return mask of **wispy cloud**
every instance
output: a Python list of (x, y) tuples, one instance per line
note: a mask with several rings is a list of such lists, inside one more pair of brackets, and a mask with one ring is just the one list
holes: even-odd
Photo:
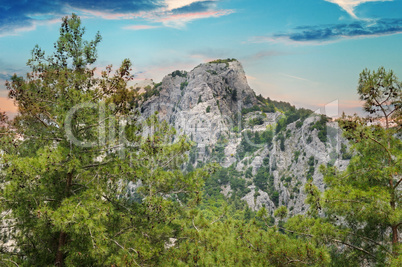
[[(74, 12), (81, 16), (92, 18), (99, 18), (109, 20), (127, 20), (140, 19), (160, 23), (164, 26), (170, 27), (181, 28), (187, 23), (194, 20), (212, 17), (219, 17), (233, 13), (233, 10), (218, 10), (217, 3), (223, 0), (125, 0), (103, 1), (99, 2), (95, 0), (86, 1), (78, 0), (44, 0), (39, 2), (37, 1), (7, 1), (7, 3), (0, 3), (0, 36), (20, 34), (22, 32), (35, 30), (38, 25), (52, 23), (56, 21), (59, 22), (61, 17), (70, 14)], [(132, 29), (150, 29), (156, 27), (135, 27)]]
[(190, 13), (172, 14), (168, 14), (159, 18), (156, 19), (156, 21), (161, 22), (166, 26), (169, 27), (178, 28), (182, 28), (188, 23), (194, 20), (215, 17), (215, 18), (228, 15), (234, 12), (233, 10), (217, 10), (219, 11), (214, 11), (198, 12)]
[(337, 41), (344, 39), (372, 37), (402, 33), (402, 19), (380, 19), (373, 22), (363, 21), (359, 21), (349, 24), (337, 24), (313, 26), (296, 27), (291, 33), (281, 33), (268, 36), (258, 36), (251, 39), (252, 42), (276, 42), (299, 43), (323, 43)]
[(261, 51), (254, 53), (250, 55), (245, 56), (240, 59), (242, 62), (246, 62), (250, 63), (264, 59), (278, 56), (283, 55), (287, 54), (286, 53), (276, 50), (264, 50), (266, 51)]
[(302, 81), (311, 82), (310, 80), (300, 77), (286, 74), (282, 73), (281, 74), (281, 75), (294, 79), (300, 80)]
[(210, 2), (216, 2), (217, 0), (175, 0), (165, 0), (165, 3), (168, 10), (177, 10), (183, 8), (187, 8), (192, 6), (196, 6), (206, 4), (210, 4)]
[(187, 2), (192, 2), (185, 5), (181, 6), (177, 8), (171, 9), (167, 8), (170, 10), (175, 14), (191, 13), (198, 12), (203, 12), (211, 10), (216, 8), (216, 1), (205, 0), (203, 1), (184, 1)]
[(356, 19), (358, 19), (358, 18), (355, 13), (355, 8), (360, 5), (364, 3), (371, 2), (377, 2), (394, 1), (392, 0), (323, 0), (325, 1), (333, 3), (338, 5), (343, 9), (351, 16)]

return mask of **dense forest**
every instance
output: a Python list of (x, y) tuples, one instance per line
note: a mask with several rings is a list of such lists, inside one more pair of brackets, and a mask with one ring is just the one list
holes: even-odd
[[(158, 92), (158, 85), (143, 94), (127, 86), (133, 78), (130, 60), (125, 59), (116, 70), (110, 65), (97, 77), (94, 66), (101, 37), (98, 33), (92, 41), (86, 41), (80, 18), (74, 15), (64, 18), (54, 52), (48, 55), (37, 45), (32, 51), (32, 57), (27, 63), (31, 70), (25, 77), (14, 76), (6, 84), (10, 97), (18, 108), (18, 115), (10, 121), (4, 112), (0, 116), (0, 200), (1, 204), (0, 263), (6, 266), (402, 266), (400, 231), (402, 227), (401, 192), (402, 172), (402, 85), (392, 71), (380, 68), (376, 71), (365, 70), (360, 74), (357, 92), (364, 104), (368, 118), (344, 116), (337, 121), (350, 145), (350, 163), (344, 172), (329, 164), (319, 167), (325, 182), (325, 192), (320, 191), (311, 180), (304, 187), (309, 208), (306, 214), (290, 216), (286, 206), (280, 206), (270, 215), (264, 207), (257, 211), (251, 209), (239, 197), (249, 190), (235, 168), (222, 168), (216, 163), (198, 164), (195, 168), (187, 163), (192, 157), (194, 143), (186, 135), (176, 139), (176, 130), (165, 121), (159, 121), (156, 115), (141, 120), (141, 103)], [(275, 126), (259, 134), (249, 133), (254, 144), (272, 144), (274, 135), (282, 145), (286, 136), (286, 126), (295, 122), (298, 128), (312, 112), (305, 109), (297, 109), (289, 104), (257, 96), (259, 104), (242, 110), (242, 115), (255, 111), (284, 113)], [(261, 167), (253, 178), (255, 186), (267, 191), (276, 205), (277, 194), (268, 169)], [(317, 130), (321, 142), (327, 138), (325, 123), (329, 119), (323, 116), (310, 127)], [(237, 152), (241, 158), (254, 149), (246, 142), (241, 142)], [(232, 193), (228, 198), (221, 193), (221, 185), (229, 182), (232, 186)], [(258, 117), (247, 122), (253, 126), (262, 124)], [(381, 126), (375, 122), (380, 119), (386, 122)], [(224, 153), (217, 148), (212, 153)], [(238, 97), (232, 90), (232, 99)], [(218, 60), (226, 64), (231, 61)]]

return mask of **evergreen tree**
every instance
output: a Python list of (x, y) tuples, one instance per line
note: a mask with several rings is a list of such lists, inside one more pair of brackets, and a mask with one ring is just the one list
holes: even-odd
[[(192, 212), (194, 219), (185, 225), (186, 229), (182, 234), (175, 242), (175, 247), (168, 250), (165, 261), (165, 266), (326, 266), (330, 261), (328, 253), (324, 247), (316, 247), (309, 242), (294, 238), (291, 238), (279, 232), (273, 227), (266, 222), (266, 212), (263, 207), (259, 214), (259, 217), (248, 222), (232, 218), (235, 216), (223, 213), (219, 217), (218, 213), (213, 221), (205, 218), (204, 214), (197, 211)], [(246, 215), (247, 210), (242, 212), (245, 216)]]
[[(303, 233), (304, 237), (312, 239), (318, 244), (332, 245), (334, 266), (339, 261), (346, 266), (352, 266), (369, 262), (380, 265), (401, 263), (399, 234), (402, 226), (401, 192), (402, 172), (402, 143), (399, 127), (391, 127), (391, 118), (401, 110), (401, 102), (402, 94), (401, 85), (392, 72), (380, 68), (377, 72), (363, 71), (360, 77), (358, 91), (361, 99), (365, 101), (365, 109), (371, 116), (366, 119), (355, 117), (344, 117), (339, 122), (345, 136), (351, 143), (353, 151), (353, 156), (346, 170), (342, 172), (333, 167), (327, 167), (321, 166), (327, 188), (322, 195), (312, 183), (306, 184), (306, 190), (309, 195), (307, 200), (310, 205), (310, 219), (297, 216), (288, 221), (287, 227), (293, 233)], [(381, 119), (385, 120), (385, 125), (380, 126)], [(339, 245), (345, 246), (339, 250)]]
[[(85, 31), (79, 18), (74, 15), (63, 18), (59, 38), (55, 44), (55, 52), (49, 56), (36, 45), (28, 64), (32, 71), (25, 78), (14, 75), (6, 85), (9, 90), (9, 97), (14, 100), (19, 112), (12, 126), (14, 131), (8, 131), (6, 137), (1, 137), (4, 154), (1, 158), (1, 213), (11, 221), (7, 224), (9, 236), (2, 236), (2, 241), (14, 240), (15, 246), (2, 248), (10, 260), (28, 266), (86, 266), (156, 264), (164, 251), (167, 240), (180, 232), (180, 220), (184, 218), (186, 207), (195, 205), (198, 201), (200, 192), (208, 168), (184, 175), (180, 168), (191, 146), (184, 137), (177, 138), (175, 143), (171, 142), (176, 132), (165, 123), (159, 123), (154, 116), (142, 122), (133, 106), (137, 98), (136, 91), (128, 89), (127, 82), (132, 79), (130, 61), (126, 58), (116, 72), (112, 73), (112, 66), (108, 66), (99, 78), (95, 76), (96, 47), (101, 40), (99, 33), (92, 42), (83, 40)], [(2, 135), (7, 131), (0, 129)], [(4, 146), (8, 142), (13, 146)]]

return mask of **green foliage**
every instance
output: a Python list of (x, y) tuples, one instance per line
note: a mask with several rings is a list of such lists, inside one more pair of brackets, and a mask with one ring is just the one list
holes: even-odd
[[(256, 111), (260, 111), (266, 113), (273, 113), (275, 112), (275, 108), (273, 104), (268, 104), (266, 105), (259, 105), (261, 106), (256, 105), (249, 108), (243, 108), (241, 113), (244, 115), (248, 113), (254, 112)], [(244, 103), (247, 104), (247, 101)], [(249, 103), (251, 103), (250, 101)]]
[(270, 172), (269, 166), (265, 166), (267, 167), (263, 167), (259, 168), (256, 174), (253, 178), (253, 181), (256, 187), (261, 190), (267, 192), (270, 198), (277, 207), (279, 203), (279, 192), (276, 191), (274, 184), (274, 177)]
[(340, 153), (341, 151), (342, 159), (344, 160), (348, 160), (352, 158), (352, 153), (347, 151), (347, 147), (343, 142), (341, 145)]
[(204, 189), (205, 191), (205, 197), (209, 199), (219, 198), (222, 196), (221, 192), (221, 186), (225, 186), (230, 185), (232, 191), (230, 201), (234, 202), (240, 199), (250, 192), (246, 185), (246, 181), (242, 178), (242, 174), (236, 171), (232, 166), (228, 168), (220, 168), (214, 173), (206, 180)]
[(251, 96), (249, 95), (248, 94), (244, 101), (244, 104), (247, 105), (252, 104)]
[(283, 134), (284, 133), (280, 133), (276, 136), (276, 140), (279, 140), (280, 144), (280, 149), (281, 151), (285, 151), (285, 138)]
[(224, 151), (227, 144), (228, 144), (228, 140), (224, 137), (226, 136), (221, 135), (218, 139), (212, 151), (211, 158), (216, 161), (219, 162), (225, 157)]
[(206, 113), (210, 113), (211, 107), (209, 105), (206, 109)]
[(243, 108), (241, 113), (243, 114), (243, 115), (248, 113), (257, 111), (261, 111), (261, 108), (258, 106), (253, 106), (250, 108)]
[(392, 117), (396, 121), (401, 122), (402, 99), (402, 86), (395, 75), (392, 70), (386, 71), (384, 67), (380, 67), (377, 71), (372, 71), (365, 69), (360, 75), (359, 79), (358, 92), (361, 100), (365, 101), (364, 108), (371, 116), (382, 116), (386, 121), (386, 127), (389, 127), (389, 122)]
[(236, 59), (232, 58), (233, 59), (227, 58), (229, 59), (219, 59), (212, 61), (211, 61), (208, 63), (219, 64), (223, 63), (226, 64), (226, 67), (229, 67), (229, 63), (232, 62), (237, 61)]
[(177, 71), (172, 72), (171, 75), (173, 78), (177, 76), (180, 77), (186, 78), (187, 76), (187, 72), (185, 71), (175, 70)]
[(324, 143), (327, 142), (327, 128), (326, 124), (328, 120), (328, 118), (324, 115), (320, 115), (320, 119), (313, 124), (310, 128), (310, 130), (318, 129), (318, 137), (320, 140), (320, 141)]
[[(130, 60), (126, 59), (113, 75), (111, 66), (107, 67), (100, 77), (95, 77), (92, 65), (96, 59), (96, 47), (101, 38), (97, 34), (94, 41), (83, 41), (84, 30), (78, 17), (73, 14), (70, 18), (64, 17), (54, 54), (47, 56), (37, 45), (32, 52), (32, 59), (27, 62), (31, 70), (26, 79), (14, 75), (7, 85), (10, 95), (20, 110), (13, 124), (13, 132), (23, 138), (15, 139), (14, 149), (2, 145), (5, 153), (1, 158), (2, 172), (1, 213), (16, 224), (11, 225), (10, 237), (14, 242), (17, 253), (6, 255), (22, 266), (94, 266), (153, 265), (158, 263), (168, 239), (180, 234), (180, 221), (186, 217), (185, 212), (199, 202), (204, 179), (213, 169), (206, 167), (184, 175), (180, 168), (187, 159), (186, 154), (192, 145), (180, 136), (173, 145), (171, 141), (177, 132), (165, 123), (159, 123), (154, 115), (143, 122), (154, 130), (152, 135), (146, 135), (138, 119), (138, 113), (132, 109), (131, 102), (139, 98), (135, 91), (128, 89), (127, 83), (132, 80)], [(107, 123), (110, 130), (117, 127), (121, 137), (124, 133), (125, 140), (116, 138), (112, 133), (99, 131)], [(124, 119), (126, 123), (123, 129), (116, 119)], [(135, 191), (130, 190), (129, 184), (139, 184)], [(81, 106), (80, 112), (71, 113), (74, 107)], [(6, 141), (8, 137), (1, 137), (1, 142)], [(73, 143), (72, 136), (77, 139)]]
[(313, 176), (315, 171), (315, 160), (314, 156), (311, 156), (308, 160), (308, 170), (306, 174), (308, 180), (312, 179)]
[[(178, 239), (177, 243), (174, 249), (170, 249), (166, 257), (166, 265), (173, 266), (273, 266), (281, 266), (285, 265), (294, 266), (308, 265), (309, 266), (322, 266), (329, 263), (329, 256), (324, 248), (317, 248), (307, 242), (301, 240), (296, 238), (291, 238), (272, 229), (264, 230), (259, 220), (255, 219), (248, 223), (237, 220), (229, 219), (212, 223), (201, 216), (197, 216), (194, 221), (194, 226), (189, 224), (188, 229), (182, 238)], [(298, 263), (303, 261), (303, 265)]]
[(158, 83), (157, 85), (156, 83), (152, 90), (145, 90), (147, 91), (143, 94), (142, 95), (143, 101), (145, 101), (152, 97), (153, 96), (159, 96), (160, 94), (160, 90), (157, 88), (159, 87), (163, 84), (162, 83)]
[(275, 129), (275, 133), (278, 134), (281, 130), (286, 128), (287, 124), (286, 126), (286, 117), (282, 116), (278, 121), (276, 126)]
[(180, 86), (180, 90), (184, 90), (188, 85), (188, 83), (189, 82), (185, 81), (181, 83)]
[(297, 164), (299, 157), (301, 153), (301, 152), (297, 150), (297, 151), (294, 152), (294, 159)]
[(280, 220), (284, 220), (288, 215), (288, 211), (286, 207), (287, 206), (280, 206), (279, 208), (275, 210), (274, 215), (276, 217)]
[[(361, 265), (384, 266), (399, 266), (401, 262), (400, 227), (402, 223), (401, 197), (402, 149), (402, 140), (398, 137), (401, 129), (397, 127), (391, 128), (389, 122), (393, 114), (398, 114), (401, 108), (398, 104), (401, 100), (400, 85), (393, 73), (380, 68), (378, 72), (363, 71), (360, 77), (358, 90), (361, 100), (365, 101), (365, 109), (372, 116), (377, 116), (368, 120), (357, 117), (344, 117), (339, 120), (339, 125), (344, 131), (344, 135), (349, 141), (354, 152), (347, 169), (343, 172), (332, 166), (321, 166), (320, 169), (324, 176), (326, 187), (325, 193), (321, 193), (311, 181), (306, 184), (307, 202), (310, 206), (308, 216), (297, 216), (289, 219), (285, 226), (290, 233), (300, 234), (318, 246), (325, 245), (329, 248), (333, 266), (357, 266)], [(385, 127), (367, 123), (380, 118), (385, 119)], [(343, 144), (341, 151), (343, 158), (348, 158), (352, 155), (347, 152), (347, 147)], [(310, 158), (308, 163), (311, 168), (315, 163), (314, 158)], [(321, 126), (316, 123), (316, 127), (320, 130)], [(326, 121), (322, 118), (320, 125)]]
[[(402, 262), (399, 237), (402, 223), (401, 199), (402, 147), (400, 127), (391, 128), (391, 120), (399, 123), (401, 108), (401, 85), (393, 74), (381, 68), (376, 72), (364, 71), (360, 76), (358, 92), (369, 114), (385, 118), (386, 127), (375, 126), (360, 118), (342, 118), (339, 123), (351, 145), (354, 157), (343, 143), (340, 150), (343, 159), (351, 159), (345, 172), (330, 165), (320, 167), (327, 188), (322, 193), (312, 181), (317, 161), (312, 155), (307, 161), (306, 202), (310, 208), (306, 215), (298, 215), (285, 220), (290, 214), (285, 206), (279, 207), (279, 193), (275, 187), (272, 171), (276, 169), (276, 157), (266, 157), (254, 178), (250, 167), (243, 174), (233, 166), (218, 169), (215, 163), (195, 170), (193, 165), (205, 165), (200, 160), (197, 164), (197, 148), (184, 137), (177, 137), (176, 131), (165, 122), (159, 122), (154, 114), (140, 125), (137, 104), (159, 93), (161, 83), (147, 89), (142, 97), (126, 85), (132, 80), (130, 60), (125, 59), (114, 74), (109, 65), (100, 77), (95, 77), (92, 65), (96, 59), (96, 48), (101, 39), (98, 33), (93, 41), (83, 41), (84, 31), (77, 15), (64, 18), (54, 54), (48, 56), (36, 45), (28, 62), (31, 72), (25, 78), (14, 75), (6, 85), (20, 111), (14, 122), (0, 112), (1, 182), (0, 212), (3, 220), (10, 220), (9, 231), (0, 235), (2, 243), (12, 239), (16, 249), (12, 253), (2, 250), (1, 263), (19, 266), (305, 266), (400, 266)], [(253, 111), (273, 112), (280, 109), (284, 114), (275, 128), (280, 149), (285, 150), (285, 141), (290, 135), (287, 125), (294, 122), (299, 129), (312, 111), (295, 108), (288, 103), (273, 101), (259, 95), (259, 105), (243, 110), (243, 114)], [(261, 132), (244, 131), (237, 153), (241, 159), (265, 145), (272, 146), (273, 130)], [(256, 187), (254, 198), (259, 196), (259, 190), (266, 191), (277, 209), (274, 214), (279, 221), (276, 226), (264, 207), (257, 212), (252, 211), (242, 199), (250, 191), (251, 179)], [(291, 190), (291, 200), (299, 191), (301, 182), (291, 185), (298, 178), (282, 173), (281, 181)], [(320, 141), (327, 142), (326, 117), (322, 116), (310, 128), (317, 129)], [(222, 135), (210, 154), (214, 158), (223, 159), (227, 139)], [(88, 103), (92, 104), (71, 115), (71, 108)], [(220, 190), (229, 184), (232, 191), (225, 197)], [(171, 76), (186, 77), (186, 72), (174, 71)], [(127, 140), (121, 141), (113, 131), (113, 126)], [(295, 150), (293, 160), (298, 163), (301, 152)], [(229, 64), (233, 59), (210, 62)], [(100, 131), (99, 127), (108, 125), (110, 131)], [(146, 134), (144, 127), (153, 129), (152, 135)], [(238, 99), (234, 89), (231, 94), (233, 101)], [(337, 156), (335, 150), (330, 155), (332, 162)], [(263, 124), (257, 117), (254, 125)], [(66, 129), (70, 117), (72, 127)], [(120, 123), (123, 119), (126, 123), (123, 129)], [(181, 91), (188, 85), (182, 82)], [(72, 134), (77, 140), (72, 143)]]
[(264, 117), (262, 116), (257, 116), (257, 117), (250, 119), (248, 123), (251, 127), (254, 127), (256, 125), (262, 125), (264, 122)]
[(197, 101), (198, 104), (202, 102), (201, 94), (198, 99), (198, 103)]
[(261, 133), (248, 131), (242, 132), (242, 139), (240, 144), (237, 149), (237, 153), (241, 160), (242, 159), (243, 159), (247, 153), (251, 154), (261, 148), (263, 144), (267, 144), (269, 146), (273, 145), (272, 144), (273, 133), (271, 130), (267, 130)]
[(233, 101), (237, 101), (237, 89), (233, 89), (235, 90), (232, 90), (231, 94), (231, 98)]
[(312, 111), (310, 110), (305, 109), (301, 108), (302, 109), (296, 109), (295, 107), (291, 106), (290, 106), (282, 117), (278, 120), (276, 128), (276, 133), (278, 133), (281, 131), (286, 129), (287, 125), (296, 121), (296, 127), (299, 128), (302, 126), (305, 119), (312, 114)]
[(257, 96), (257, 99), (262, 103), (263, 103), (268, 106), (272, 106), (283, 112), (287, 112), (286, 111), (291, 109), (294, 108), (291, 104), (287, 102), (279, 101), (272, 100), (268, 97), (265, 99), (261, 94)]
[(207, 72), (213, 75), (218, 75), (218, 73), (214, 70), (206, 70)]

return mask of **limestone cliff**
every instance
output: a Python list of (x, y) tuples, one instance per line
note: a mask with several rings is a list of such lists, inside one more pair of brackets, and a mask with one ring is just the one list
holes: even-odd
[[(348, 160), (344, 155), (347, 145), (335, 123), (326, 121), (325, 117), (304, 110), (299, 117), (297, 110), (287, 103), (271, 101), (257, 96), (249, 86), (241, 63), (236, 60), (220, 60), (196, 66), (191, 72), (176, 71), (168, 75), (148, 93), (141, 107), (142, 115), (147, 117), (156, 112), (161, 120), (165, 120), (175, 127), (179, 134), (185, 134), (198, 145), (190, 155), (190, 164), (194, 166), (217, 160), (224, 168), (230, 167), (236, 174), (237, 179), (243, 180), (245, 188), (238, 194), (230, 180), (221, 182), (222, 193), (227, 197), (236, 193), (253, 209), (257, 210), (264, 206), (271, 212), (281, 205), (287, 206), (292, 214), (300, 214), (306, 211), (304, 186), (310, 178), (322, 191), (324, 187), (323, 178), (318, 169), (321, 164), (335, 165), (342, 169), (347, 166)], [(278, 125), (284, 126), (279, 131)]]

